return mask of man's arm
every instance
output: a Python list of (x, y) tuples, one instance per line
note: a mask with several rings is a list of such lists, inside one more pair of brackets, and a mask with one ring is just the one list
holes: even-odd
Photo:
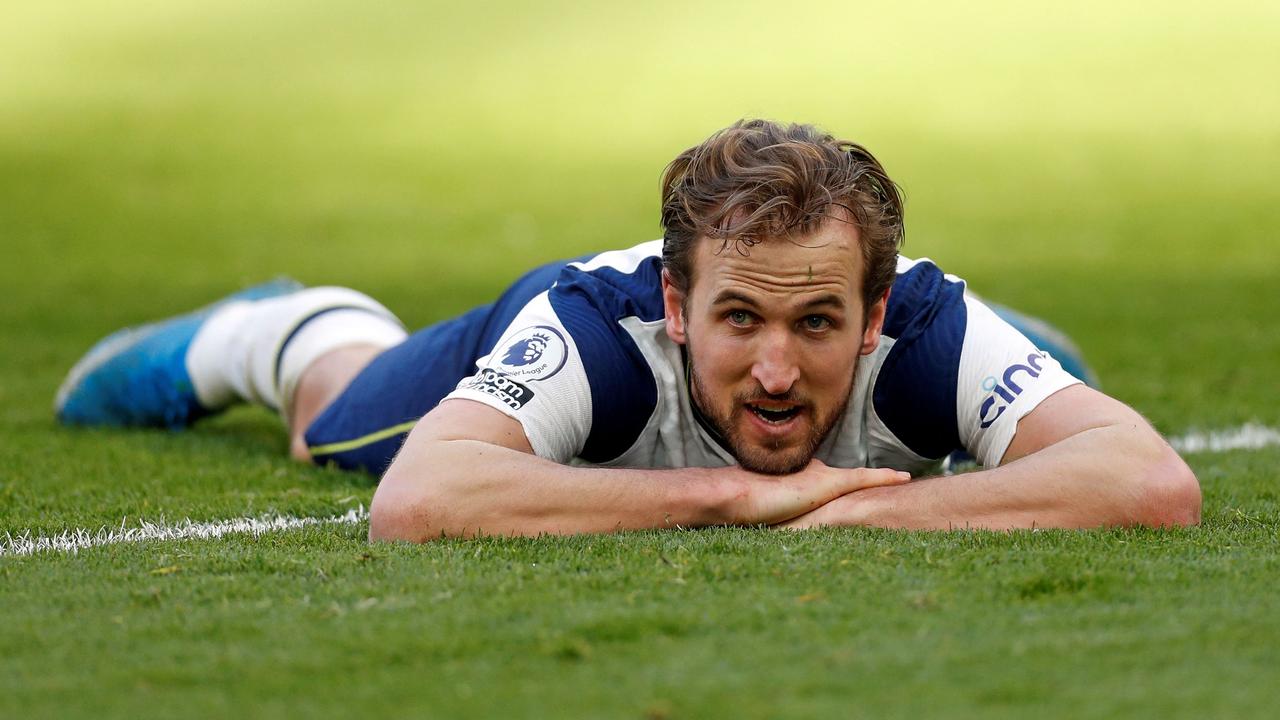
[(816, 461), (800, 473), (786, 476), (760, 476), (737, 467), (666, 470), (609, 469), (564, 466), (535, 456), (519, 422), (488, 406), (466, 399), (445, 400), (417, 424), (381, 481), (371, 504), (370, 539), (423, 541), (452, 536), (567, 534), (652, 528), (693, 527), (723, 524), (775, 524), (802, 515), (844, 494), (877, 486), (907, 482), (908, 475), (890, 470), (845, 470), (830, 468)]
[(1179, 526), (1199, 523), (1202, 498), (1197, 480), (1185, 463), (1139, 414), (1120, 402), (1083, 385), (1070, 386), (1050, 396), (1022, 418), (999, 468), (955, 476), (930, 478), (894, 487), (873, 488), (843, 496), (812, 512), (781, 525), (790, 529), (826, 525), (858, 525), (920, 529), (987, 528), (991, 529), (1120, 526)]

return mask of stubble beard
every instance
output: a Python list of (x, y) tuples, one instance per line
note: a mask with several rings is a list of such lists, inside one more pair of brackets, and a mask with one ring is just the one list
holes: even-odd
[[(742, 468), (752, 472), (771, 475), (785, 475), (800, 471), (810, 463), (818, 449), (845, 413), (860, 358), (855, 357), (849, 386), (841, 396), (838, 404), (827, 417), (817, 417), (812, 403), (794, 393), (778, 396), (760, 392), (735, 395), (727, 414), (722, 413), (721, 408), (706, 395), (690, 348), (689, 355), (689, 380), (692, 399), (697, 409), (726, 443), (734, 457)], [(735, 413), (746, 412), (745, 404), (767, 398), (800, 404), (811, 419), (809, 431), (798, 447), (784, 451), (781, 439), (763, 447), (747, 442), (734, 420)]]

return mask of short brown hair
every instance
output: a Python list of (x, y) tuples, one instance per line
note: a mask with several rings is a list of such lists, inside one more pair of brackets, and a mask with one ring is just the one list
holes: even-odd
[(691, 279), (691, 257), (695, 242), (702, 236), (722, 240), (722, 250), (732, 245), (739, 253), (767, 238), (810, 232), (822, 224), (834, 207), (845, 207), (857, 226), (865, 267), (863, 282), (864, 308), (868, 308), (891, 286), (895, 278), (897, 252), (904, 239), (902, 193), (877, 160), (863, 146), (834, 137), (808, 124), (784, 124), (763, 120), (741, 120), (680, 154), (665, 170), (662, 185), (663, 263), (677, 288), (687, 292)]

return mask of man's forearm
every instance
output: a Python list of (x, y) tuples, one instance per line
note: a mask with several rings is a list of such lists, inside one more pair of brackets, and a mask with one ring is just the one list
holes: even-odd
[(474, 440), (447, 440), (419, 443), (400, 456), (382, 480), (371, 507), (370, 539), (430, 540), (438, 537), (592, 533), (729, 524), (772, 524), (805, 514), (844, 494), (869, 487), (907, 481), (908, 475), (889, 470), (835, 469), (816, 461), (798, 474), (766, 477), (737, 468), (625, 469), (563, 466), (520, 451)]
[(1194, 524), (1199, 521), (1200, 497), (1197, 483), (1179, 457), (1148, 426), (1124, 424), (1090, 429), (999, 468), (955, 476), (929, 478), (898, 486), (869, 489), (843, 497), (791, 524), (796, 527), (842, 524), (919, 529), (979, 528), (998, 529), (1055, 527), (1060, 528), (1139, 525), (1166, 526)]
[(384, 477), (374, 501), (374, 514), (388, 521), (371, 525), (371, 537), (423, 540), (444, 536), (559, 534), (664, 527), (696, 527), (730, 522), (727, 512), (734, 490), (732, 469), (692, 469), (677, 474), (654, 470), (609, 470), (564, 466), (521, 452), (473, 440), (432, 441), (413, 463), (399, 463)]

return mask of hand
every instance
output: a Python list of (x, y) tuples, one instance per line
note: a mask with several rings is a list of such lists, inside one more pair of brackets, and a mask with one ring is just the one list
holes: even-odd
[(812, 516), (824, 518), (820, 513), (839, 499), (865, 489), (903, 484), (910, 481), (910, 474), (890, 469), (855, 468), (851, 469), (833, 468), (814, 458), (802, 471), (788, 475), (767, 475), (748, 473), (744, 496), (739, 499), (738, 506), (744, 508), (743, 512), (735, 514), (734, 524), (774, 524), (801, 521)]
[[(858, 525), (857, 505), (864, 499), (859, 496), (858, 490), (879, 487), (905, 484), (911, 480), (908, 472), (894, 472), (895, 480), (865, 484), (830, 500), (822, 505), (791, 519), (772, 525), (776, 529), (798, 530), (828, 526)], [(881, 473), (886, 471), (861, 469), (862, 470), (835, 470), (836, 472), (857, 473)]]

